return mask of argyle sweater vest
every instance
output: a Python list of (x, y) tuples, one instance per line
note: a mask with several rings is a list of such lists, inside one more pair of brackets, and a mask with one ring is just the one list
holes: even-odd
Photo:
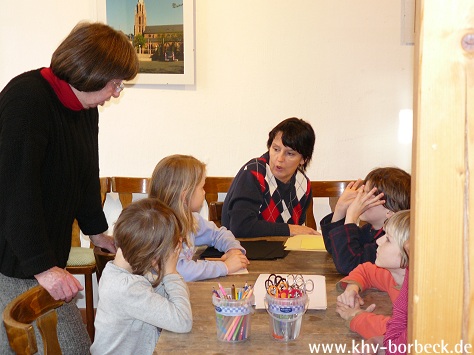
[(290, 224), (302, 224), (305, 220), (301, 220), (303, 213), (303, 208), (307, 203), (308, 198), (311, 198), (310, 194), (311, 188), (310, 180), (299, 170), (293, 175), (288, 184), (284, 184), (274, 177), (268, 164), (269, 156), (268, 152), (256, 160), (254, 164), (250, 163), (246, 167), (252, 174), (258, 182), (264, 198), (264, 202), (260, 209), (260, 214), (263, 219), (270, 222), (282, 222)]

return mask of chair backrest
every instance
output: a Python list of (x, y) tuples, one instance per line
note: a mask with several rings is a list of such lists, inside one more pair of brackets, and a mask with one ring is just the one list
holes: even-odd
[(122, 208), (128, 207), (132, 202), (133, 197), (133, 193), (147, 194), (149, 189), (150, 178), (138, 177), (112, 177), (112, 192), (118, 193)]
[[(311, 186), (312, 190), (313, 198), (328, 198), (331, 211), (334, 211), (335, 206), (339, 198), (342, 194), (347, 185), (351, 181), (311, 181)], [(313, 208), (313, 200), (311, 200), (307, 211), (305, 224), (309, 227), (316, 229), (316, 222), (314, 217)]]
[[(103, 207), (106, 201), (107, 193), (111, 192), (111, 179), (108, 177), (101, 177), (100, 180), (100, 189), (102, 205)], [(80, 228), (79, 228), (77, 220), (74, 220), (72, 228), (72, 239), (71, 246), (74, 247), (79, 247), (81, 246), (80, 235)]]
[(206, 177), (204, 188), (205, 192), (205, 198), (208, 205), (208, 219), (213, 222), (219, 227), (221, 226), (222, 206), (223, 202), (218, 201), (218, 193), (226, 193), (229, 189), (233, 180), (233, 177)]
[[(134, 193), (141, 194), (148, 194), (150, 178), (140, 177), (111, 177), (111, 191), (118, 194), (121, 205), (123, 209), (129, 206), (132, 202)], [(94, 255), (96, 263), (96, 274), (99, 281), (101, 276), (101, 275), (104, 268), (108, 261), (113, 260), (115, 256), (115, 254), (96, 246), (94, 248)]]
[(3, 311), (3, 319), (10, 346), (17, 354), (33, 354), (37, 352), (37, 343), (34, 330), (32, 324), (35, 320), (42, 336), (45, 354), (61, 354), (61, 350), (59, 344), (57, 334), (57, 314), (55, 309), (62, 305), (64, 301), (57, 301), (41, 286), (39, 285), (21, 294), (9, 303)]
[[(220, 228), (221, 224), (222, 209), (223, 202), (218, 201), (218, 193), (225, 193), (228, 191), (233, 180), (233, 177), (207, 177), (205, 183), (204, 187), (206, 194), (205, 198), (209, 209), (209, 220), (215, 222)], [(331, 211), (333, 211), (338, 199), (342, 194), (347, 185), (351, 181), (311, 181), (311, 183), (313, 198), (328, 198)], [(311, 228), (316, 229), (316, 223), (313, 211), (313, 201), (311, 200), (307, 211), (305, 224)]]

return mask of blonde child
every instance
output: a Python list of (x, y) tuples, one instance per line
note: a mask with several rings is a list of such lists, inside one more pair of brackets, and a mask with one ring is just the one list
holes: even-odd
[[(393, 314), (391, 319), (387, 324), (387, 330), (384, 336), (383, 343), (384, 347), (387, 349), (386, 354), (397, 355), (402, 354), (406, 354), (407, 350), (407, 338), (408, 312), (409, 272), (408, 265), (400, 292), (400, 294), (393, 306)], [(409, 240), (407, 240), (404, 245), (404, 249), (409, 257)]]
[[(406, 354), (407, 350), (407, 335), (408, 313), (408, 295), (409, 273), (408, 265), (407, 267), (404, 280), (398, 297), (393, 304), (393, 310), (391, 319), (386, 323), (386, 333), (382, 336), (373, 337), (365, 341), (366, 346), (361, 346), (361, 351), (355, 352), (364, 355), (399, 355)], [(409, 239), (404, 244), (404, 249), (409, 257)]]
[[(219, 228), (212, 222), (206, 220), (198, 213), (201, 209), (204, 201), (205, 195), (204, 187), (206, 175), (206, 168), (204, 163), (191, 156), (185, 155), (172, 155), (162, 159), (156, 166), (152, 176), (149, 197), (157, 198), (171, 207), (179, 218), (182, 225), (181, 234), (184, 238), (182, 250), (178, 260), (177, 269), (186, 281), (193, 281), (224, 276), (246, 267), (249, 263), (245, 255), (246, 251), (235, 238), (233, 234), (224, 227)], [(225, 253), (219, 261), (193, 260), (195, 247), (202, 245), (211, 246)]]
[(147, 198), (133, 203), (122, 211), (115, 225), (114, 236), (117, 249), (115, 260), (108, 263), (104, 269), (99, 286), (99, 300), (95, 322), (95, 340), (91, 348), (91, 354), (152, 354), (162, 329), (181, 333), (190, 332), (192, 325), (192, 315), (188, 289), (183, 279), (176, 270), (177, 259), (181, 249), (180, 224), (173, 211), (159, 200)]
[(358, 333), (366, 339), (382, 336), (386, 333), (386, 326), (391, 317), (371, 313), (375, 308), (374, 303), (364, 310), (360, 307), (365, 303), (358, 293), (370, 288), (375, 288), (387, 292), (393, 303), (399, 295), (408, 262), (408, 257), (403, 247), (404, 243), (409, 238), (410, 228), (410, 210), (396, 212), (386, 223), (384, 235), (377, 240), (378, 247), (375, 264), (368, 262), (362, 264), (357, 267), (337, 284), (337, 288), (345, 291), (337, 297), (337, 303), (336, 312), (343, 318), (349, 321), (351, 330)]
[[(336, 205), (334, 212), (323, 218), (320, 223), (326, 249), (332, 256), (337, 270), (342, 274), (346, 275), (358, 265), (368, 261), (375, 262), (377, 246), (376, 240), (384, 234), (383, 225), (386, 220), (398, 211), (410, 209), (410, 196), (411, 176), (401, 169), (393, 167), (385, 167), (372, 170), (366, 177), (364, 181), (359, 180), (349, 183)], [(357, 223), (359, 219), (367, 223), (359, 227)]]

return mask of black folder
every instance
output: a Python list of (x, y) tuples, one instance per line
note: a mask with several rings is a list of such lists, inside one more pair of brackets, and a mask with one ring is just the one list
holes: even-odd
[[(242, 241), (240, 242), (242, 246), (246, 251), (246, 255), (249, 260), (271, 260), (283, 258), (289, 253), (284, 248), (284, 242), (278, 241), (269, 241), (263, 240), (261, 241)], [(224, 253), (219, 251), (213, 247), (209, 247), (200, 255), (200, 259), (211, 258), (220, 258)]]

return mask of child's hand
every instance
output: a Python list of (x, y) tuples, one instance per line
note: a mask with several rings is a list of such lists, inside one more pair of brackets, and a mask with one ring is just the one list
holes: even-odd
[(359, 304), (357, 302), (355, 307), (353, 308), (343, 303), (338, 301), (336, 307), (336, 313), (337, 313), (344, 319), (348, 321), (350, 321), (358, 314), (362, 312), (372, 312), (375, 308), (375, 304), (372, 304), (369, 306), (364, 310), (361, 309)]
[(167, 260), (166, 260), (164, 268), (164, 274), (166, 275), (175, 273), (176, 274), (178, 273), (176, 268), (179, 255), (180, 255), (182, 247), (182, 243), (179, 243), (173, 252), (169, 255)]
[(334, 213), (333, 215), (332, 222), (338, 221), (342, 219), (346, 216), (347, 210), (349, 206), (356, 196), (358, 187), (362, 184), (362, 180), (358, 179), (357, 181), (353, 181), (349, 183), (342, 194), (339, 198), (335, 207)]
[(360, 296), (358, 292), (359, 291), (359, 287), (358, 286), (353, 284), (348, 284), (344, 292), (337, 297), (337, 301), (342, 303), (352, 308), (363, 305), (364, 303), (363, 299)]
[(240, 249), (229, 249), (225, 254), (221, 256), (221, 260), (224, 261), (228, 259), (231, 255), (244, 255)]
[(386, 201), (382, 199), (384, 195), (383, 193), (376, 195), (375, 194), (377, 190), (375, 187), (368, 192), (364, 192), (364, 184), (357, 191), (357, 195), (350, 205), (347, 210), (345, 223), (356, 223), (362, 213), (371, 208), (376, 206), (383, 205)]
[(246, 256), (241, 253), (239, 254), (235, 253), (230, 255), (229, 255), (224, 262), (228, 270), (228, 273), (233, 273), (244, 268), (246, 268), (249, 263), (249, 262)]

